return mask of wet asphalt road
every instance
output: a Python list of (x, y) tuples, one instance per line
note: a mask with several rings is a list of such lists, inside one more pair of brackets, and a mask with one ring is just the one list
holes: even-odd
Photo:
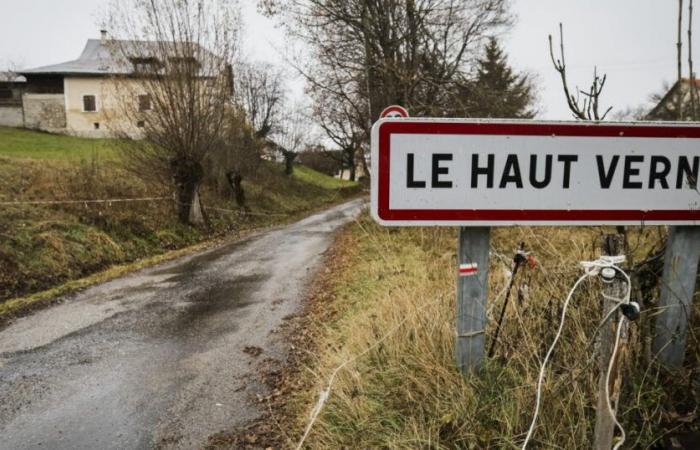
[[(212, 434), (233, 430), (261, 413), (250, 399), (267, 391), (257, 376), (259, 361), (282, 364), (288, 349), (283, 334), (275, 333), (289, 316), (299, 311), (310, 274), (322, 263), (322, 254), (332, 241), (332, 233), (359, 214), (363, 200), (357, 200), (333, 208), (286, 227), (254, 235), (242, 241), (170, 262), (89, 289), (55, 306), (16, 321), (0, 332), (0, 449), (65, 449), (200, 448)], [(244, 351), (247, 346), (262, 348), (258, 357)]]

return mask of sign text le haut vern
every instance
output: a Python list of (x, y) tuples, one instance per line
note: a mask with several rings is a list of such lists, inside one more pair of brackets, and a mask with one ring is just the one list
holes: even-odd
[(685, 124), (549, 122), (521, 121), (478, 121), (439, 119), (382, 119), (375, 124), (372, 131), (372, 211), (376, 220), (385, 225), (460, 225), (464, 226), (537, 225), (654, 224), (700, 225), (700, 192), (697, 185), (700, 160), (700, 127)]

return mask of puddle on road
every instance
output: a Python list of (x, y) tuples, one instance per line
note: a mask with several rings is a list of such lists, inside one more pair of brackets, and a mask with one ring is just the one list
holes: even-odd
[[(178, 311), (173, 319), (164, 323), (161, 329), (170, 337), (189, 339), (194, 338), (212, 337), (237, 330), (237, 319), (245, 316), (243, 309), (253, 303), (250, 299), (252, 293), (256, 291), (259, 285), (268, 279), (271, 275), (256, 274), (254, 275), (237, 277), (231, 280), (216, 283), (187, 295), (183, 308)], [(220, 314), (227, 311), (240, 311), (233, 320), (229, 314)]]

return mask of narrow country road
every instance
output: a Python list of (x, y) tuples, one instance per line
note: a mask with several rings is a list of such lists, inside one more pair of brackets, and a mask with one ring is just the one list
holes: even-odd
[(66, 449), (200, 448), (212, 434), (233, 430), (261, 413), (250, 399), (267, 391), (257, 376), (261, 362), (283, 365), (288, 348), (283, 335), (276, 332), (288, 317), (300, 310), (308, 277), (322, 264), (322, 254), (330, 245), (334, 231), (357, 216), (364, 202), (358, 199), (319, 213), (294, 224), (255, 235), (244, 240), (154, 267), (89, 289), (50, 308), (20, 319), (0, 332), (0, 449)]

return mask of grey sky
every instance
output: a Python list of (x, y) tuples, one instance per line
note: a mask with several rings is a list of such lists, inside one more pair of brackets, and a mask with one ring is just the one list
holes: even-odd
[[(513, 8), (518, 17), (516, 25), (504, 38), (505, 46), (512, 63), (519, 69), (527, 70), (537, 77), (540, 94), (540, 118), (569, 119), (558, 76), (550, 65), (546, 35), (556, 32), (558, 23), (563, 21), (571, 84), (585, 86), (590, 82), (593, 65), (598, 65), (600, 71), (609, 74), (603, 102), (618, 108), (645, 102), (651, 92), (659, 90), (664, 80), (669, 81), (675, 78), (675, 38), (676, 2), (669, 0), (513, 0)], [(0, 28), (0, 67), (11, 60), (25, 68), (59, 62), (77, 58), (87, 38), (98, 37), (98, 22), (105, 0), (0, 0), (0, 9), (3, 13), (3, 24)], [(254, 0), (242, 0), (245, 23), (244, 48), (248, 57), (284, 64), (283, 54), (285, 47), (283, 32), (269, 20), (256, 13)], [(298, 80), (289, 86), (295, 96), (301, 95), (301, 84)], [(694, 48), (700, 48), (699, 39)]]

